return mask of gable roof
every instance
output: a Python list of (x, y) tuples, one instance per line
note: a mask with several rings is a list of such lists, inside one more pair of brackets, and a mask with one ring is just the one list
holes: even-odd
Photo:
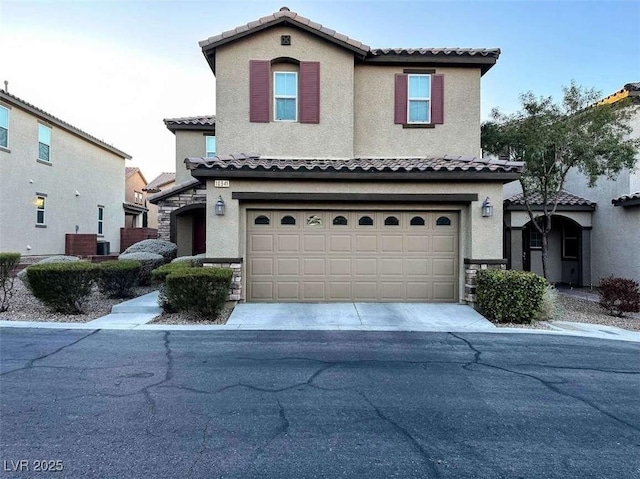
[(156, 204), (163, 199), (170, 197), (191, 188), (198, 188), (198, 186), (203, 186), (200, 180), (196, 178), (191, 178), (180, 183), (175, 185), (168, 189), (163, 191), (158, 191), (158, 193), (152, 195), (147, 198), (148, 201), (154, 204)]
[(12, 94), (4, 90), (0, 89), (0, 100), (17, 107), (34, 115), (39, 118), (60, 128), (65, 130), (70, 133), (124, 159), (132, 159), (130, 155), (70, 124)]
[[(558, 199), (558, 210), (570, 211), (591, 210), (595, 210), (596, 203), (580, 196), (571, 193), (561, 189)], [(504, 200), (504, 206), (509, 210), (524, 210), (526, 207), (523, 193), (519, 193)], [(534, 210), (541, 209), (543, 204), (543, 198), (540, 193), (536, 192), (529, 196), (529, 202)]]
[(198, 43), (215, 75), (215, 52), (218, 47), (235, 41), (263, 30), (276, 26), (291, 26), (308, 32), (352, 52), (358, 61), (377, 64), (386, 63), (416, 63), (433, 65), (448, 64), (480, 67), (482, 75), (487, 72), (496, 62), (500, 54), (500, 49), (444, 48), (396, 48), (372, 49), (367, 45), (310, 20), (290, 10), (286, 7), (282, 7), (279, 11), (236, 28), (208, 38)]
[(307, 179), (375, 179), (467, 181), (510, 181), (518, 178), (524, 167), (524, 163), (465, 156), (455, 156), (412, 158), (369, 158), (333, 159), (262, 158), (258, 155), (239, 154), (226, 156), (217, 155), (210, 158), (186, 158), (185, 163), (195, 177), (219, 176), (221, 171), (225, 177)]
[(180, 130), (215, 131), (215, 125), (216, 119), (215, 115), (210, 115), (206, 116), (199, 116), (163, 119), (166, 127), (175, 134), (175, 131)]
[(125, 170), (125, 179), (128, 179), (138, 173), (145, 184), (147, 183), (146, 179), (139, 168), (137, 167), (126, 167)]
[(156, 193), (161, 191), (161, 187), (171, 182), (175, 182), (176, 176), (176, 172), (163, 172), (146, 185), (146, 186), (142, 189), (151, 193)]

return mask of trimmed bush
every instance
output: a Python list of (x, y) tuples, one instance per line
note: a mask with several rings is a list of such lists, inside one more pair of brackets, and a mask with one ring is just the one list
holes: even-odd
[(141, 269), (141, 265), (140, 261), (132, 260), (113, 260), (103, 262), (99, 264), (99, 273), (97, 281), (100, 291), (107, 296), (114, 298), (127, 298), (132, 296), (132, 290), (136, 283)]
[[(47, 257), (33, 264), (49, 264), (54, 263), (75, 262), (79, 261), (79, 258), (75, 256), (56, 255), (54, 256)], [(27, 275), (27, 268), (26, 268), (19, 272), (17, 276), (29, 290), (31, 290)]]
[(138, 277), (138, 285), (149, 285), (151, 278), (151, 272), (155, 269), (164, 264), (165, 260), (161, 255), (155, 253), (145, 252), (135, 252), (133, 253), (126, 253), (120, 254), (118, 260), (134, 260), (140, 262), (141, 266)]
[(184, 256), (178, 257), (172, 260), (171, 263), (179, 263), (186, 262), (191, 264), (191, 266), (198, 267), (203, 266), (203, 261), (206, 256), (204, 253), (192, 256)]
[(171, 311), (180, 311), (191, 312), (201, 315), (206, 315), (215, 318), (224, 306), (227, 296), (232, 277), (232, 270), (228, 268), (206, 268), (191, 267), (187, 268), (181, 268), (168, 274), (165, 281), (165, 297), (167, 309)]
[(71, 314), (83, 313), (84, 303), (89, 296), (93, 285), (98, 274), (98, 266), (88, 262), (62, 262), (64, 263), (34, 264), (27, 269), (27, 275), (31, 290), (34, 296), (56, 312)]
[(498, 270), (480, 270), (477, 274), (477, 301), (480, 312), (490, 320), (503, 323), (530, 323), (540, 316), (543, 306), (543, 299), (548, 282), (542, 277), (530, 272), (510, 270), (506, 271)]
[(161, 265), (161, 266), (153, 270), (151, 274), (151, 278), (154, 283), (163, 283), (168, 275), (176, 271), (182, 270), (186, 268), (190, 268), (197, 267), (191, 265), (189, 261), (180, 261), (178, 262), (173, 262)]
[(630, 279), (611, 276), (606, 278), (601, 278), (599, 290), (600, 304), (610, 315), (621, 317), (626, 313), (640, 312), (640, 285), (636, 282)]
[(136, 243), (127, 248), (123, 253), (124, 254), (144, 252), (153, 253), (161, 255), (167, 263), (173, 260), (177, 255), (177, 244), (165, 240), (157, 239), (147, 239)]
[(20, 260), (21, 255), (18, 253), (7, 252), (5, 253), (0, 253), (0, 313), (8, 310), (10, 301), (13, 296), (13, 289), (15, 277), (15, 270)]

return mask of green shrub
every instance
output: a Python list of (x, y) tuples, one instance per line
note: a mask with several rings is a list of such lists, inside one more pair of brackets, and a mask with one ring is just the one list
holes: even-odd
[(636, 282), (630, 279), (610, 276), (606, 278), (601, 278), (599, 290), (600, 304), (609, 314), (616, 316), (622, 316), (628, 312), (640, 312), (640, 285)]
[(83, 312), (84, 303), (91, 293), (91, 289), (98, 274), (98, 266), (91, 262), (74, 262), (39, 264), (30, 266), (27, 270), (27, 276), (34, 296), (56, 312), (75, 314)]
[(188, 267), (190, 268), (181, 268), (168, 274), (165, 281), (165, 308), (169, 311), (179, 311), (192, 312), (201, 315), (216, 317), (223, 307), (227, 298), (232, 276), (232, 270), (228, 268), (210, 268)]
[(13, 296), (13, 289), (15, 277), (15, 270), (20, 260), (21, 254), (8, 252), (6, 253), (0, 253), (0, 313), (8, 310), (10, 301)]
[(151, 274), (151, 278), (154, 283), (163, 283), (168, 275), (173, 272), (187, 268), (195, 267), (188, 261), (182, 261), (178, 262), (173, 262), (164, 264), (157, 268), (153, 270)]
[[(55, 263), (72, 262), (76, 262), (80, 260), (80, 258), (73, 256), (58, 255), (54, 255), (42, 259), (34, 264), (46, 264)], [(28, 267), (19, 272), (17, 276), (30, 291), (31, 289), (28, 279), (27, 272)]]
[(494, 270), (480, 270), (477, 274), (477, 301), (480, 312), (489, 319), (497, 322), (530, 323), (540, 316), (543, 305), (543, 297), (548, 283), (544, 278), (530, 272), (508, 270), (510, 271)]
[(97, 281), (100, 291), (107, 296), (114, 298), (127, 298), (132, 296), (132, 290), (136, 283), (141, 269), (141, 262), (134, 260), (114, 260), (103, 262), (99, 264), (99, 272)]
[(138, 284), (145, 286), (150, 284), (151, 276), (152, 271), (166, 262), (162, 255), (148, 252), (135, 252), (133, 253), (124, 253), (119, 255), (119, 260), (135, 260), (141, 262), (141, 268), (138, 277)]

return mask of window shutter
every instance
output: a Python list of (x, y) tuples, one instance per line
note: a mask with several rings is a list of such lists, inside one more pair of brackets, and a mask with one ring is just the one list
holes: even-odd
[(444, 75), (440, 74), (434, 74), (432, 77), (432, 86), (431, 99), (432, 103), (431, 110), (431, 123), (436, 124), (444, 124)]
[(320, 115), (320, 62), (300, 62), (300, 84), (299, 88), (300, 96), (300, 123), (319, 123)]
[(408, 74), (395, 74), (395, 94), (394, 117), (394, 124), (407, 124), (407, 112), (408, 90)]
[(270, 61), (250, 60), (250, 122), (258, 122), (269, 123), (269, 85)]

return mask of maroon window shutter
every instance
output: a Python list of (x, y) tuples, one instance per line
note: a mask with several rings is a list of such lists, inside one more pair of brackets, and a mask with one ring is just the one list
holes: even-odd
[(444, 124), (444, 75), (440, 74), (432, 74), (431, 109), (431, 124)]
[(299, 87), (300, 101), (300, 123), (319, 123), (320, 117), (320, 62), (301, 62), (299, 67), (300, 75), (300, 83)]
[(250, 62), (250, 122), (260, 122), (269, 123), (269, 85), (270, 61), (252, 60)]
[(408, 90), (408, 74), (395, 74), (395, 94), (394, 117), (394, 124), (407, 124), (407, 112)]

